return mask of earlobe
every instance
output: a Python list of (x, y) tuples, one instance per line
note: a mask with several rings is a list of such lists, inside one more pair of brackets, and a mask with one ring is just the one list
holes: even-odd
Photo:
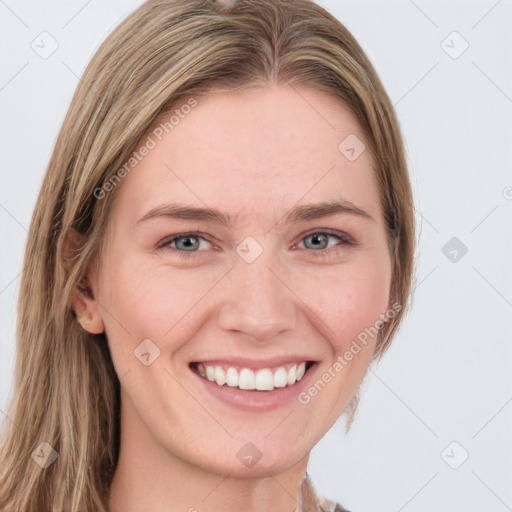
[(78, 322), (79, 322), (83, 329), (92, 334), (102, 334), (105, 330), (104, 325), (98, 306), (98, 304), (90, 292), (83, 289), (78, 290), (74, 300), (73, 308), (76, 314)]

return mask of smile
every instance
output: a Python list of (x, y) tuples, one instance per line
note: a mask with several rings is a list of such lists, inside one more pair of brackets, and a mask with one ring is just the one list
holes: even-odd
[(293, 386), (297, 382), (301, 380), (309, 367), (312, 363), (305, 361), (302, 362), (290, 363), (270, 368), (262, 368), (254, 369), (223, 364), (210, 365), (206, 363), (195, 363), (191, 366), (203, 378), (221, 387), (226, 386), (243, 390), (272, 391), (277, 388), (281, 388)]

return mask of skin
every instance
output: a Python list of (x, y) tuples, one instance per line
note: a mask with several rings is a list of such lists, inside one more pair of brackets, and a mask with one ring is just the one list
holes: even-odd
[[(337, 148), (350, 133), (365, 139), (354, 116), (342, 102), (326, 93), (303, 87), (275, 86), (229, 92), (216, 92), (197, 98), (199, 104), (123, 179), (114, 201), (100, 271), (89, 275), (90, 295), (78, 295), (74, 307), (88, 332), (106, 332), (115, 368), (121, 382), (121, 448), (110, 500), (111, 512), (188, 510), (211, 511), (293, 511), (296, 507), (297, 486), (306, 471), (310, 451), (339, 417), (360, 385), (370, 363), (376, 340), (372, 339), (307, 405), (295, 399), (266, 412), (243, 411), (212, 397), (188, 363), (241, 356), (256, 360), (298, 354), (318, 363), (304, 376), (315, 382), (343, 355), (360, 332), (373, 325), (388, 308), (392, 269), (372, 159), (369, 149), (351, 163)], [(221, 209), (234, 217), (231, 228), (211, 222), (159, 216), (137, 222), (150, 210), (165, 203), (177, 203)], [(279, 222), (292, 207), (336, 200), (349, 201), (372, 217), (343, 212), (299, 222)], [(178, 257), (184, 241), (163, 248), (158, 245), (173, 235), (192, 231), (203, 233), (189, 259)], [(237, 245), (249, 235), (263, 247), (263, 253), (250, 265), (236, 253)], [(133, 353), (144, 339), (151, 339), (161, 354), (147, 367)], [(241, 463), (236, 453), (249, 441), (263, 454), (260, 460), (250, 468)], [(307, 236), (329, 228), (357, 243), (351, 246), (335, 236), (317, 241)]]

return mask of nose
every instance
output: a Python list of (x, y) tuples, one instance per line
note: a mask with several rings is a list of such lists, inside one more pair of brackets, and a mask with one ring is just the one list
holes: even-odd
[(269, 341), (281, 333), (296, 328), (297, 312), (294, 294), (287, 285), (284, 273), (276, 264), (272, 265), (271, 258), (264, 257), (265, 251), (257, 260), (249, 264), (241, 259), (235, 262), (234, 266), (226, 277), (228, 282), (224, 284), (218, 318), (219, 326), (226, 331), (235, 331), (246, 335), (257, 341)]

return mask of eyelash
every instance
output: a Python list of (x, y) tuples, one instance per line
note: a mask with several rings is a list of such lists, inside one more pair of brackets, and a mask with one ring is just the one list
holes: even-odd
[[(170, 246), (172, 243), (180, 239), (189, 238), (193, 238), (202, 239), (210, 243), (200, 232), (189, 232), (174, 235), (166, 239), (155, 248), (158, 250), (162, 249), (164, 250), (168, 249), (176, 252), (179, 257), (185, 259), (196, 257), (203, 251), (183, 251)], [(345, 233), (327, 229), (313, 231), (303, 236), (300, 241), (313, 235), (327, 235), (336, 238), (341, 242), (334, 247), (344, 246), (353, 247), (358, 245), (354, 240)], [(320, 256), (327, 257), (338, 251), (334, 250), (332, 246), (325, 249), (318, 250), (310, 249), (311, 252), (318, 252)], [(293, 249), (295, 249), (297, 244), (293, 244)]]
[(197, 253), (203, 252), (201, 251), (182, 251), (171, 246), (171, 244), (177, 240), (181, 239), (190, 238), (196, 238), (205, 240), (211, 243), (199, 232), (190, 232), (186, 233), (172, 235), (170, 238), (164, 239), (164, 241), (157, 246), (157, 249), (170, 250), (176, 253), (180, 258), (187, 259), (194, 257), (197, 257)]

